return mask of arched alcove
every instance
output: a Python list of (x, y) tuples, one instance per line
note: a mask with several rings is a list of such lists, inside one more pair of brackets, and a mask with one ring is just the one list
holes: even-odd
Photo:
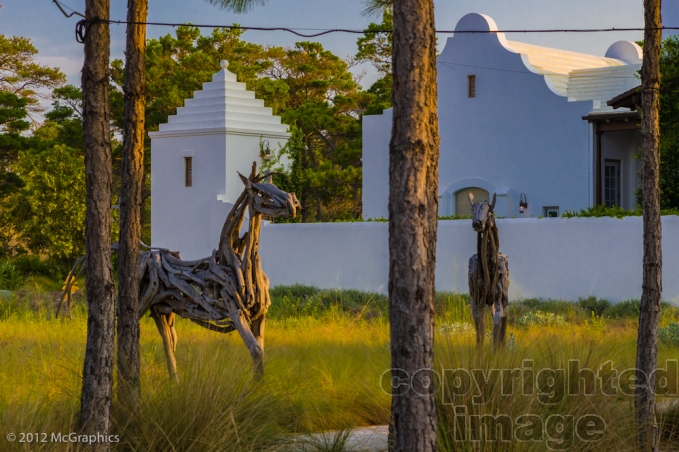
[[(443, 216), (458, 214), (458, 212), (470, 211), (469, 201), (466, 193), (470, 190), (480, 190), (477, 195), (476, 191), (473, 192), (475, 199), (484, 199), (489, 200), (491, 195), (496, 192), (496, 187), (487, 180), (480, 178), (463, 178), (447, 186), (441, 195), (440, 211), (440, 215)], [(485, 192), (485, 197), (481, 198), (482, 192)]]
[(470, 192), (474, 197), (474, 202), (485, 201), (490, 201), (490, 196), (488, 191), (479, 187), (467, 187), (455, 193), (455, 215), (471, 215), (472, 213), (471, 205), (468, 198)]

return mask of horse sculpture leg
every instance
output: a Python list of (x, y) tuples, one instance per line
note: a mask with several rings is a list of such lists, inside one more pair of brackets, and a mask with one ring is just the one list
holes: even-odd
[(264, 347), (264, 338), (265, 320), (265, 316), (263, 316), (258, 319), (252, 322), (252, 332), (263, 353)]
[(509, 301), (508, 299), (509, 277), (508, 260), (506, 255), (499, 254), (497, 273), (498, 271), (498, 281), (493, 293), (495, 301), (493, 307), (494, 321), (493, 336), (493, 340), (495, 348), (499, 348), (504, 346), (506, 337), (507, 316), (507, 311)]
[(474, 317), (476, 332), (476, 340), (477, 350), (482, 354), (484, 345), (486, 325), (485, 324), (485, 304), (474, 301), (473, 302), (476, 307), (474, 311)]
[(469, 270), (468, 277), (472, 314), (474, 319), (476, 332), (476, 339), (477, 353), (483, 354), (483, 346), (485, 338), (485, 304), (482, 298), (481, 294), (483, 290), (483, 281), (480, 277), (479, 273), (478, 256), (473, 254), (469, 261)]
[[(234, 327), (241, 337), (253, 360), (255, 375), (258, 380), (262, 376), (264, 371), (263, 354), (263, 350), (248, 324), (244, 314), (238, 307), (235, 302), (232, 300), (226, 304), (228, 316), (232, 321)], [(226, 300), (230, 300), (224, 290), (222, 290), (222, 297)], [(263, 334), (263, 327), (261, 331)]]
[(165, 353), (168, 370), (170, 378), (176, 382), (179, 382), (178, 377), (174, 352), (176, 349), (177, 338), (175, 328), (174, 330), (175, 317), (175, 313), (164, 314), (160, 313), (153, 308), (151, 310), (151, 316), (155, 322), (163, 341), (163, 345)]
[(493, 342), (494, 348), (501, 348), (504, 344), (503, 336), (502, 331), (502, 325), (505, 318), (503, 318), (498, 321), (498, 323), (494, 323), (493, 330)]
[(504, 344), (504, 331), (506, 328), (506, 319), (502, 301), (502, 293), (501, 288), (502, 282), (500, 277), (500, 280), (493, 289), (492, 293), (494, 300), (492, 308), (493, 320), (493, 330), (492, 334), (493, 340), (493, 345), (495, 349), (501, 348)]
[(506, 341), (506, 333), (507, 321), (507, 317), (503, 317), (501, 320), (500, 329), (500, 342), (504, 345)]

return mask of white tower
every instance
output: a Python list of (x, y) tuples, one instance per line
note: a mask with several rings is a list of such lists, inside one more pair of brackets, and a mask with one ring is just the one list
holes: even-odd
[(236, 75), (227, 70), (228, 62), (221, 61), (222, 70), (212, 76), (212, 81), (203, 84), (203, 89), (194, 93), (194, 98), (185, 100), (185, 106), (177, 109), (177, 114), (169, 117), (168, 123), (160, 125), (160, 131), (148, 133), (152, 139), (151, 170), (152, 202), (152, 245), (182, 252), (184, 259), (199, 258), (210, 254), (217, 246), (222, 225), (231, 207), (244, 188), (236, 171), (248, 176), (253, 161), (260, 163), (260, 142), (267, 139), (272, 150), (279, 149), (286, 143), (290, 135), (278, 116), (273, 116), (271, 108), (265, 107), (263, 100), (256, 99), (254, 92), (246, 90), (245, 84), (237, 81)]

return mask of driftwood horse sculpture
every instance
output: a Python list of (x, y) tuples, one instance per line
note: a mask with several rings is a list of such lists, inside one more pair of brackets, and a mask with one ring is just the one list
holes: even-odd
[(485, 337), (485, 306), (491, 306), (493, 318), (493, 342), (496, 347), (504, 345), (506, 332), (506, 312), (508, 305), (508, 291), (510, 282), (507, 256), (499, 253), (500, 242), (494, 214), (496, 197), (494, 193), (491, 205), (486, 201), (474, 202), (474, 196), (469, 192), (469, 198), (473, 211), (472, 224), (473, 228), (477, 233), (477, 253), (470, 258), (468, 275), (472, 312), (475, 323), (477, 349), (482, 350)]
[[(282, 216), (294, 218), (300, 205), (294, 194), (285, 192), (268, 183), (261, 183), (266, 176), (257, 176), (255, 162), (249, 178), (238, 174), (246, 187), (231, 209), (221, 232), (219, 247), (209, 257), (185, 262), (178, 252), (160, 248), (150, 248), (141, 254), (138, 273), (140, 301), (139, 318), (149, 311), (162, 337), (170, 377), (178, 381), (174, 352), (177, 344), (177, 335), (175, 329), (175, 315), (186, 318), (210, 330), (221, 333), (237, 331), (251, 354), (257, 376), (263, 374), (263, 357), (265, 316), (270, 305), (269, 280), (260, 267), (259, 240), (262, 214), (274, 219)], [(82, 273), (84, 261), (81, 257), (68, 277)], [(248, 231), (239, 236), (247, 209), (249, 216)]]

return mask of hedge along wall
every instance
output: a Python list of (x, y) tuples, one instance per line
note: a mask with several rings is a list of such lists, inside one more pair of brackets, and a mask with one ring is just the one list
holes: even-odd
[[(510, 299), (535, 297), (571, 300), (592, 295), (615, 302), (641, 296), (642, 270), (642, 218), (628, 217), (623, 219), (603, 218), (506, 219), (497, 221), (501, 244), (500, 251), (509, 257), (511, 286)], [(263, 226), (261, 238), (261, 253), (264, 269), (274, 285), (306, 284), (326, 288), (348, 288), (387, 293), (388, 287), (388, 224), (364, 222), (359, 223), (273, 224)], [(436, 281), (437, 290), (468, 292), (467, 267), (469, 257), (476, 252), (476, 235), (469, 220), (439, 221), (438, 235)], [(679, 302), (679, 216), (663, 216), (663, 300)]]

